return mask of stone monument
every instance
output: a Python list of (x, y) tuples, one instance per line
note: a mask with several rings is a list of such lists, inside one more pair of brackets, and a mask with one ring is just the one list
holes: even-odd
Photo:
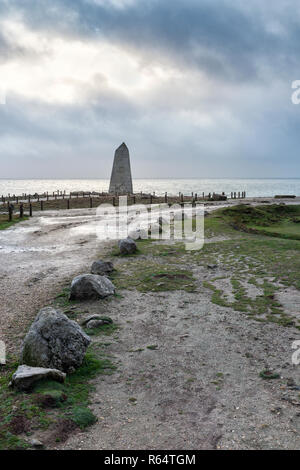
[(115, 152), (113, 167), (111, 177), (109, 189), (109, 193), (120, 194), (132, 194), (133, 192), (132, 180), (130, 162), (129, 151), (125, 143), (122, 144)]

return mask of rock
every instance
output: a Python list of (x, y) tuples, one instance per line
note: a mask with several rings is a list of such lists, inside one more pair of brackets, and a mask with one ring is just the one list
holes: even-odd
[(109, 274), (114, 271), (114, 268), (112, 263), (111, 262), (107, 262), (100, 260), (93, 262), (91, 269), (91, 273), (94, 274), (101, 275), (105, 275)]
[(105, 316), (101, 316), (96, 314), (95, 315), (91, 315), (88, 317), (82, 320), (81, 325), (83, 326), (87, 325), (86, 326), (93, 321), (95, 321), (99, 322), (99, 325), (97, 326), (100, 326), (100, 321), (102, 325), (105, 324), (112, 324), (113, 322), (113, 320), (109, 317)]
[(17, 370), (12, 376), (12, 380), (9, 385), (21, 391), (30, 390), (34, 384), (36, 382), (42, 379), (54, 380), (63, 383), (66, 377), (66, 374), (57, 369), (53, 369), (38, 367), (32, 367), (25, 365), (20, 365)]
[(35, 440), (34, 438), (29, 441), (30, 446), (36, 448), (43, 448), (44, 446), (44, 444), (40, 441), (36, 439)]
[(103, 324), (108, 324), (106, 323), (102, 320), (93, 320), (89, 321), (86, 325), (87, 330), (88, 329), (92, 329), (99, 328), (99, 327), (105, 325)]
[(115, 288), (111, 281), (107, 277), (93, 274), (83, 274), (85, 275), (80, 275), (74, 278), (71, 284), (70, 300), (84, 300), (94, 298), (104, 298), (115, 293)]
[(218, 267), (217, 264), (208, 264), (207, 267), (209, 269), (216, 269)]
[(119, 243), (119, 245), (120, 253), (124, 255), (133, 254), (137, 251), (137, 247), (135, 241), (132, 239), (128, 237), (128, 238), (120, 240)]
[(21, 363), (34, 367), (54, 368), (66, 372), (72, 372), (82, 364), (87, 348), (90, 343), (90, 339), (76, 322), (68, 319), (68, 317), (61, 312), (51, 307), (46, 307), (41, 310), (29, 330), (24, 340), (21, 353)]
[(148, 239), (148, 230), (140, 228), (135, 228), (137, 229), (133, 229), (128, 232), (129, 238), (133, 239), (134, 240), (145, 239), (143, 240)]

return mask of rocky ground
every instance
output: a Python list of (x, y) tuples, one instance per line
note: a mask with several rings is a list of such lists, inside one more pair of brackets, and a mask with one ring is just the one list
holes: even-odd
[[(94, 347), (101, 349), (118, 368), (110, 375), (96, 377), (90, 406), (98, 421), (86, 431), (74, 431), (65, 443), (51, 443), (51, 448), (68, 449), (298, 449), (300, 427), (300, 386), (299, 367), (292, 364), (293, 342), (300, 339), (298, 330), (299, 290), (293, 285), (283, 284), (274, 271), (276, 263), (268, 264), (274, 248), (261, 238), (261, 247), (254, 246), (256, 254), (261, 252), (261, 263), (249, 249), (254, 237), (227, 230), (218, 231), (214, 225), (208, 226), (208, 243), (203, 251), (187, 253), (180, 245), (169, 245), (163, 242), (141, 242), (139, 255), (125, 258), (116, 256), (111, 245), (100, 244), (95, 235), (95, 221), (90, 210), (44, 214), (0, 233), (1, 289), (1, 337), (5, 339), (10, 355), (17, 351), (26, 330), (39, 309), (53, 301), (53, 297), (76, 275), (87, 271), (92, 261), (102, 256), (113, 261), (117, 270), (112, 281), (117, 285), (117, 296), (105, 301), (74, 303), (71, 307), (71, 316), (79, 321), (88, 314), (97, 313), (110, 316), (117, 327), (109, 337), (100, 333), (92, 336)], [(266, 380), (259, 375), (264, 369), (279, 374), (275, 380)], [(278, 264), (285, 268), (286, 252), (278, 252)], [(36, 432), (36, 436), (47, 445), (46, 434)], [(288, 255), (293, 255), (294, 245)]]

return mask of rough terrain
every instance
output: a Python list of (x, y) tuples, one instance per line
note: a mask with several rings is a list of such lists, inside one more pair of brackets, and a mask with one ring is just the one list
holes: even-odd
[[(105, 246), (97, 241), (93, 227), (95, 223), (91, 210), (45, 214), (0, 233), (1, 289), (1, 328), (10, 352), (15, 352), (38, 308), (47, 305), (72, 276), (85, 272), (100, 254), (113, 261), (117, 269), (115, 280), (119, 295), (109, 300), (78, 303), (72, 306), (74, 319), (81, 320), (83, 315), (98, 313), (110, 316), (118, 327), (111, 336), (95, 335), (92, 340), (108, 354), (117, 367), (115, 373), (94, 379), (95, 390), (91, 397), (91, 408), (99, 420), (85, 432), (76, 431), (66, 442), (51, 447), (60, 449), (299, 449), (300, 415), (300, 384), (299, 367), (292, 364), (293, 342), (300, 339), (297, 321), (300, 309), (299, 290), (276, 280), (273, 273), (259, 272), (250, 254), (238, 251), (252, 240), (231, 232), (221, 234), (212, 230), (207, 241), (210, 247), (204, 255), (192, 253), (188, 255), (180, 248), (157, 243), (142, 246), (140, 254), (128, 258), (113, 256), (110, 246)], [(172, 269), (185, 271), (175, 290), (170, 280), (170, 290), (164, 288), (163, 271)], [(271, 321), (262, 311), (268, 295), (272, 301), (266, 309), (280, 309), (273, 301), (277, 297), (284, 311), (277, 313), (278, 322)], [(151, 277), (143, 281), (142, 274), (148, 269), (160, 274), (161, 280), (153, 286)], [(280, 375), (276, 380), (265, 380), (259, 375), (262, 370), (272, 370)], [(232, 241), (236, 244), (226, 247), (226, 257), (221, 246)], [(265, 292), (276, 285), (279, 289)]]

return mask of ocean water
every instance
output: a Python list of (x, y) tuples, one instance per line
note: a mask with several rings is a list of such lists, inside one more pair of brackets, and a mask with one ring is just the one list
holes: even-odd
[[(232, 192), (246, 191), (247, 197), (271, 197), (277, 194), (293, 194), (300, 197), (300, 178), (292, 179), (195, 179), (137, 179), (133, 180), (133, 184), (134, 192), (154, 193), (158, 195), (163, 195), (166, 191), (170, 195), (176, 195), (180, 192), (188, 196), (192, 192), (200, 194), (212, 192), (219, 193), (225, 192), (228, 196)], [(32, 180), (10, 179), (0, 179), (0, 195), (6, 196), (10, 194), (22, 195), (23, 193), (30, 194), (47, 192), (51, 193), (58, 190), (68, 193), (71, 191), (95, 191), (97, 192), (108, 191), (109, 183), (109, 179), (36, 179)]]

